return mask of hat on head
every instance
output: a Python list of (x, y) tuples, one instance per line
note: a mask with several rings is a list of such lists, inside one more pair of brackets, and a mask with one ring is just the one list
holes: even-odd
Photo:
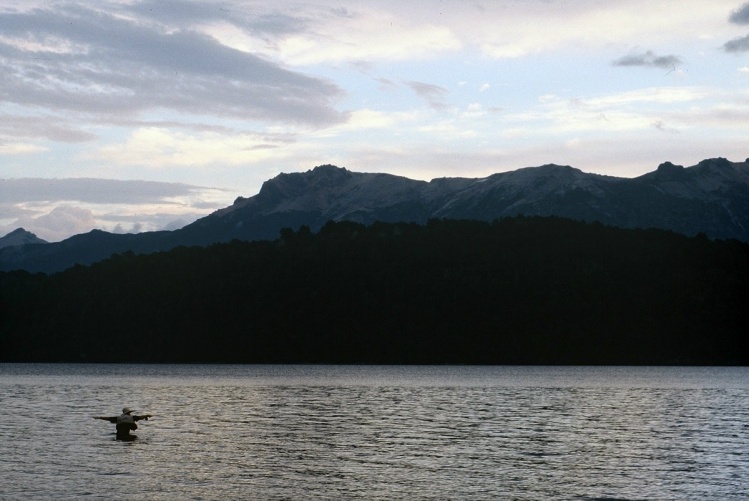
[(125, 414), (129, 414), (133, 412), (133, 410), (128, 407), (124, 407), (122, 410), (122, 413)]

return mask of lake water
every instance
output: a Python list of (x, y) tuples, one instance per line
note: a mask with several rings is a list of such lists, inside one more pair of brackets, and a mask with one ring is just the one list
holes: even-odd
[[(464, 499), (749, 499), (749, 368), (438, 367), (0, 364), (0, 499)], [(155, 416), (140, 423), (134, 443), (114, 440), (114, 425), (90, 416), (118, 414), (124, 405)]]

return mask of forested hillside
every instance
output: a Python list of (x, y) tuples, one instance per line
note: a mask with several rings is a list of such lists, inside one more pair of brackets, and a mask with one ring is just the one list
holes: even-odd
[(558, 218), (516, 217), (492, 222), (431, 220), (427, 225), (328, 223), (315, 235), (307, 228), (283, 230), (278, 241), (234, 242), (144, 255), (122, 254), (88, 267), (78, 266), (53, 275), (12, 272), (0, 273), (0, 361), (136, 362), (590, 364), (749, 364), (747, 298), (749, 294), (749, 245), (734, 240), (714, 242), (703, 236), (691, 238), (659, 230), (627, 230)]

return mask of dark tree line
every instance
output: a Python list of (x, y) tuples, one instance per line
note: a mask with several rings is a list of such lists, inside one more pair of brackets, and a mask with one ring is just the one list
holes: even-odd
[(425, 225), (329, 223), (315, 235), (306, 228), (283, 230), (278, 241), (236, 242), (143, 255), (125, 253), (87, 267), (79, 266), (51, 275), (16, 272), (0, 273), (0, 361), (302, 363), (630, 364), (749, 364), (747, 299), (749, 291), (749, 245), (735, 241), (712, 241), (701, 235), (693, 238), (656, 230), (625, 230), (558, 218), (518, 217), (486, 222), (434, 220)]

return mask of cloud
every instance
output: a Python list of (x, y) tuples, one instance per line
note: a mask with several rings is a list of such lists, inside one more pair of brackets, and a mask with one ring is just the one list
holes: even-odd
[(405, 82), (419, 97), (423, 99), (435, 110), (441, 111), (447, 108), (444, 99), (448, 91), (443, 87), (416, 81)]
[(611, 63), (615, 66), (620, 66), (624, 67), (633, 66), (651, 67), (665, 69), (673, 68), (682, 62), (678, 56), (674, 55), (658, 56), (653, 51), (648, 51), (641, 54), (635, 54), (621, 57)]
[[(286, 69), (274, 62), (227, 46), (191, 25), (165, 27), (150, 20), (73, 4), (55, 4), (50, 7), (0, 13), (0, 25), (3, 29), (0, 41), (0, 96), (5, 103), (90, 115), (119, 116), (165, 109), (183, 113), (300, 124), (319, 127), (338, 123), (346, 119), (346, 115), (335, 110), (334, 103), (344, 94), (340, 88), (329, 81)], [(202, 13), (202, 3), (179, 3), (183, 17), (195, 17)], [(188, 16), (187, 7), (197, 11)]]
[[(310, 65), (322, 63), (349, 63), (353, 61), (408, 61), (430, 59), (469, 48), (477, 49), (493, 57), (516, 57), (566, 46), (575, 47), (614, 43), (636, 36), (640, 43), (649, 45), (676, 36), (688, 38), (714, 20), (725, 22), (725, 8), (715, 2), (693, 3), (688, 10), (665, 2), (656, 4), (642, 0), (555, 2), (546, 1), (508, 2), (441, 2), (438, 7), (430, 0), (360, 2), (341, 8), (338, 1), (322, 0), (311, 2), (242, 2), (227, 0), (216, 2), (173, 0), (166, 2), (150, 0), (144, 2), (120, 2), (122, 15), (156, 22), (169, 29), (195, 26), (231, 47), (281, 60), (290, 65)], [(646, 8), (649, 16), (640, 15)]]
[(396, 126), (415, 120), (415, 114), (411, 112), (384, 112), (368, 109), (362, 109), (352, 113), (351, 120), (345, 124), (337, 127), (333, 130), (359, 131), (367, 129), (386, 128)]
[(457, 34), (443, 22), (429, 22), (421, 14), (434, 10), (430, 3), (414, 6), (389, 5), (384, 2), (376, 2), (371, 5), (361, 1), (351, 10), (341, 10), (318, 4), (314, 7), (308, 5), (298, 5), (299, 11), (298, 16), (306, 18), (303, 23), (297, 19), (297, 28), (306, 23), (306, 28), (293, 34), (274, 38), (271, 47), (273, 52), (277, 52), (285, 62), (296, 65), (358, 61), (404, 61), (418, 59), (433, 59), (443, 53), (457, 51), (464, 46)]
[[(690, 103), (694, 107), (709, 96), (709, 92), (699, 87), (654, 87), (587, 98), (578, 98), (570, 99), (552, 95), (541, 96), (537, 107), (528, 111), (503, 115), (506, 131), (512, 137), (527, 137), (544, 134), (563, 135), (573, 133), (577, 136), (583, 132), (598, 135), (618, 134), (625, 135), (636, 131), (643, 132), (654, 128), (673, 130), (670, 118), (676, 110), (683, 109), (685, 103)], [(674, 119), (675, 125), (682, 125), (684, 121)], [(669, 119), (669, 124), (666, 128), (664, 116)]]
[(96, 137), (93, 133), (83, 130), (64, 119), (53, 115), (28, 116), (22, 115), (0, 114), (0, 137), (44, 138), (54, 141), (69, 143), (78, 143), (92, 140)]
[[(690, 2), (689, 8), (678, 8), (675, 3), (640, 0), (582, 0), (574, 2), (540, 1), (515, 2), (511, 8), (509, 2), (485, 2), (486, 12), (474, 14), (472, 19), (460, 16), (461, 29), (457, 31), (463, 40), (472, 40), (487, 56), (499, 58), (517, 58), (531, 54), (564, 50), (583, 51), (593, 47), (618, 46), (624, 40), (636, 40), (638, 44), (652, 47), (678, 40), (688, 43), (696, 33), (703, 33), (707, 26), (725, 25), (725, 13), (717, 2)], [(497, 22), (486, 22), (487, 18)]]
[[(735, 38), (725, 43), (723, 46), (724, 51), (730, 53), (744, 52), (749, 51), (749, 35), (746, 36)], [(729, 17), (729, 21), (735, 24), (742, 25), (749, 24), (749, 1), (737, 9), (733, 11)]]
[(154, 167), (185, 167), (208, 166), (217, 163), (234, 166), (251, 164), (286, 155), (286, 149), (280, 148), (294, 142), (294, 135), (286, 133), (275, 134), (267, 133), (218, 133), (210, 131), (191, 133), (160, 127), (141, 127), (132, 131), (125, 142), (106, 145), (82, 155), (81, 159), (102, 161), (116, 165), (136, 165)]
[(662, 120), (658, 119), (659, 120), (655, 120), (652, 124), (653, 127), (661, 131), (671, 133), (679, 133), (679, 130), (670, 126)]
[(175, 25), (190, 24), (196, 22), (209, 22), (214, 20), (229, 19), (237, 16), (237, 10), (232, 11), (227, 5), (214, 2), (206, 2), (186, 0), (172, 0), (168, 2), (153, 0), (137, 0), (131, 4), (124, 4), (121, 8), (123, 12), (151, 19), (165, 25)]
[(724, 102), (704, 107), (693, 107), (686, 111), (675, 112), (671, 114), (672, 119), (685, 125), (692, 127), (699, 127), (702, 131), (707, 128), (740, 129), (749, 121), (749, 107), (746, 102), (742, 103), (739, 99), (731, 102)]
[[(640, 103), (663, 104), (680, 103), (696, 101), (703, 99), (708, 96), (709, 91), (700, 87), (651, 87), (649, 88), (643, 88), (631, 91), (627, 91), (596, 97), (588, 98), (580, 101), (581, 105), (599, 107), (617, 105), (626, 105)], [(555, 99), (556, 95), (551, 97)]]
[(378, 77), (374, 79), (374, 80), (380, 84), (380, 89), (385, 90), (391, 90), (397, 88), (397, 84), (391, 80), (383, 77)]
[(477, 118), (486, 115), (488, 112), (484, 109), (480, 103), (470, 103), (466, 108), (465, 112), (462, 113), (462, 117), (467, 118)]
[(305, 18), (276, 12), (264, 13), (258, 13), (256, 9), (246, 9), (239, 5), (235, 6), (213, 2), (182, 0), (173, 0), (167, 3), (159, 0), (148, 0), (122, 6), (124, 11), (159, 22), (165, 26), (207, 24), (214, 22), (224, 22), (241, 26), (247, 33), (274, 36), (287, 35), (302, 32), (309, 28), (310, 20)]
[(729, 21), (735, 24), (749, 24), (749, 1), (739, 8), (731, 13), (729, 17)]
[(123, 181), (87, 178), (47, 179), (36, 178), (0, 179), (0, 236), (20, 227), (24, 228), (49, 241), (59, 241), (72, 235), (96, 228), (112, 231), (130, 232), (175, 229), (191, 222), (219, 208), (229, 205), (238, 193), (217, 189), (184, 184), (146, 181)]
[(85, 178), (48, 179), (36, 178), (18, 178), (16, 179), (0, 179), (0, 200), (5, 204), (62, 201), (74, 201), (98, 204), (115, 204), (119, 203), (136, 204), (150, 204), (163, 201), (169, 198), (189, 196), (207, 189), (186, 184), (146, 181), (127, 181)]
[[(101, 211), (101, 207), (94, 206), (93, 208), (71, 204), (65, 204), (56, 206), (44, 206), (36, 207), (32, 210), (25, 210), (20, 213), (18, 218), (6, 225), (0, 225), (0, 237), (18, 228), (23, 228), (50, 242), (57, 242), (76, 234), (86, 233), (94, 229), (101, 229), (115, 233), (137, 233), (143, 231), (151, 231), (165, 229), (177, 229), (193, 221), (204, 214), (194, 212), (183, 214), (178, 218), (167, 212), (158, 212), (134, 214), (126, 214), (120, 211), (115, 214)], [(0, 207), (0, 212), (5, 212), (2, 207)]]
[(723, 47), (725, 51), (730, 53), (743, 52), (749, 51), (749, 34), (747, 36), (736, 38), (729, 41), (725, 43)]
[(45, 148), (33, 144), (20, 142), (0, 142), (0, 154), (5, 155), (25, 155), (45, 151)]
[(75, 234), (85, 233), (97, 227), (96, 221), (91, 211), (83, 208), (69, 205), (62, 205), (54, 208), (50, 212), (37, 217), (32, 217), (26, 216), (19, 219), (13, 226), (16, 228), (21, 227), (35, 234), (42, 239), (49, 241), (58, 241)]

